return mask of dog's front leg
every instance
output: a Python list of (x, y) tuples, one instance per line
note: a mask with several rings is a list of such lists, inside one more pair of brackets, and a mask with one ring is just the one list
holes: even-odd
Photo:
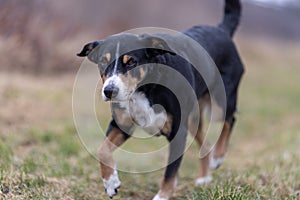
[(184, 130), (179, 130), (176, 135), (172, 140), (169, 140), (170, 142), (168, 165), (166, 168), (164, 177), (161, 183), (160, 189), (159, 191), (153, 199), (154, 200), (168, 200), (172, 195), (175, 190), (175, 189), (177, 182), (177, 174), (183, 155), (185, 147), (187, 131), (186, 129)]
[(111, 198), (115, 195), (117, 194), (117, 190), (120, 186), (121, 183), (118, 177), (116, 166), (113, 159), (112, 154), (116, 148), (117, 149), (120, 146), (126, 141), (127, 137), (122, 132), (119, 128), (113, 127), (112, 128), (111, 124), (107, 132), (107, 136), (103, 143), (99, 148), (98, 152), (99, 160), (101, 171), (103, 182), (106, 192), (109, 196)]

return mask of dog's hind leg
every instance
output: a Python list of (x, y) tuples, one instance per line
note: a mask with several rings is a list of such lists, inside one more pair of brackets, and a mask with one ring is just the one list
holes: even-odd
[(210, 158), (210, 169), (216, 169), (223, 163), (225, 154), (227, 149), (232, 128), (234, 122), (231, 123), (227, 121), (225, 121), (221, 134), (214, 148), (214, 149)]
[[(207, 154), (202, 157), (202, 156), (199, 151), (200, 161), (200, 169), (195, 184), (196, 185), (206, 184), (212, 181), (212, 177), (211, 177), (209, 168), (210, 160), (210, 152), (209, 154), (207, 149), (205, 151)], [(199, 129), (196, 134), (195, 138), (200, 148), (208, 148), (204, 141), (204, 135), (201, 129)], [(206, 146), (203, 146), (204, 145)]]
[[(198, 104), (200, 113), (191, 113), (190, 117), (189, 118), (189, 131), (192, 135), (198, 144), (200, 148), (208, 148), (207, 144), (205, 144), (204, 140), (204, 136), (202, 124), (202, 113), (204, 108), (207, 103), (208, 99), (208, 96), (202, 97), (204, 98), (199, 99)], [(210, 177), (209, 164), (210, 155), (208, 149), (204, 149), (206, 150), (204, 151), (208, 153), (202, 157), (199, 152), (200, 160), (200, 168), (198, 174), (198, 176), (196, 180), (195, 185), (205, 184), (210, 182), (212, 179), (211, 175)], [(197, 118), (198, 119), (200, 120), (198, 122)], [(199, 109), (194, 109), (197, 110)]]
[(103, 182), (106, 192), (109, 196), (111, 198), (115, 195), (117, 194), (117, 190), (120, 186), (121, 183), (118, 177), (116, 166), (113, 159), (112, 154), (114, 151), (116, 149), (124, 143), (128, 137), (128, 136), (123, 133), (119, 128), (113, 127), (111, 124), (109, 128), (107, 131), (107, 137), (99, 148), (98, 152), (98, 156), (100, 165)]
[[(175, 189), (177, 182), (177, 173), (181, 163), (185, 147), (187, 132), (186, 128), (184, 127), (179, 129), (174, 138), (170, 139), (169, 137), (168, 140), (170, 141), (169, 152), (168, 165), (166, 168), (163, 180), (162, 180), (159, 192), (156, 195), (153, 199), (154, 200), (168, 200), (172, 195), (175, 190)], [(171, 135), (173, 134), (173, 128)]]
[(210, 161), (210, 168), (215, 169), (219, 167), (223, 163), (230, 136), (233, 126), (235, 122), (235, 118), (234, 115), (236, 111), (237, 104), (238, 88), (240, 80), (244, 72), (244, 68), (242, 63), (235, 48), (234, 48), (232, 52), (232, 59), (223, 64), (223, 69), (229, 69), (230, 74), (223, 73), (222, 76), (223, 81), (226, 92), (226, 97), (227, 103), (225, 120), (221, 134), (214, 148)]
[[(196, 180), (195, 185), (205, 184), (211, 182), (212, 178), (210, 175), (209, 168), (210, 154), (208, 154), (203, 157), (200, 156), (200, 152), (199, 154), (200, 158), (200, 167), (197, 179)], [(193, 136), (196, 138), (195, 139), (198, 144), (200, 148), (204, 145), (205, 145), (204, 140), (204, 135), (202, 131), (202, 126), (200, 121), (198, 126), (194, 124), (192, 125), (190, 125), (190, 132), (194, 134), (195, 133), (197, 134)], [(191, 122), (189, 123), (194, 123), (192, 122)], [(202, 147), (205, 148), (205, 147), (206, 146)]]

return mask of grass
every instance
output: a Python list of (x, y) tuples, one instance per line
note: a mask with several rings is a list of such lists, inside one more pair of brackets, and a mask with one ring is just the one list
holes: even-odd
[[(299, 106), (300, 94), (298, 77), (300, 72), (298, 54), (293, 52), (300, 50), (289, 47), (283, 47), (279, 50), (262, 46), (266, 53), (256, 51), (252, 44), (241, 45), (241, 53), (246, 64), (246, 72), (240, 88), (239, 112), (226, 159), (221, 168), (213, 172), (213, 182), (208, 185), (195, 188), (193, 184), (198, 171), (197, 146), (193, 143), (186, 153), (180, 171), (180, 176), (177, 189), (172, 199), (218, 199), (222, 200), (233, 199), (300, 199), (300, 129)], [(97, 162), (86, 150), (81, 144), (72, 121), (71, 104), (72, 85), (74, 80), (74, 76), (66, 75), (59, 77), (34, 77), (15, 74), (3, 74), (0, 79), (0, 102), (3, 106), (0, 111), (0, 199), (107, 199), (103, 189)], [(159, 187), (159, 183), (163, 173), (163, 169), (143, 174), (132, 174), (124, 172), (119, 173), (122, 184), (118, 196), (114, 199), (152, 199)], [(128, 142), (124, 147), (129, 150), (147, 151), (165, 144), (164, 139), (155, 139), (148, 141), (136, 139)], [(164, 156), (145, 161), (140, 167), (154, 165), (164, 162)], [(134, 163), (134, 160), (129, 160), (125, 157), (119, 159), (119, 166), (128, 167), (126, 163)], [(99, 143), (101, 139), (94, 138), (95, 145)], [(108, 119), (104, 119), (102, 123), (106, 123)]]

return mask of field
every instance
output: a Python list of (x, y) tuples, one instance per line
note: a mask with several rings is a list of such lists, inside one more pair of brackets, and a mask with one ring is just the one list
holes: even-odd
[[(213, 183), (195, 189), (194, 181), (198, 171), (197, 147), (194, 143), (186, 153), (180, 171), (180, 175), (176, 193), (172, 199), (300, 199), (300, 105), (299, 75), (300, 73), (299, 62), (300, 47), (285, 45), (266, 45), (262, 42), (239, 42), (240, 51), (246, 66), (246, 71), (240, 88), (239, 111), (225, 162), (219, 169), (213, 172)], [(72, 90), (75, 74), (54, 75), (48, 76), (44, 75), (36, 76), (5, 72), (0, 74), (0, 199), (109, 199), (104, 192), (97, 161), (89, 154), (81, 143), (75, 129), (72, 116)], [(122, 184), (118, 195), (113, 199), (126, 199), (130, 200), (151, 199), (158, 190), (160, 180), (164, 170), (159, 170), (151, 173), (141, 174), (119, 173)], [(151, 148), (155, 140), (153, 140), (142, 148)], [(148, 166), (162, 160), (149, 160)]]

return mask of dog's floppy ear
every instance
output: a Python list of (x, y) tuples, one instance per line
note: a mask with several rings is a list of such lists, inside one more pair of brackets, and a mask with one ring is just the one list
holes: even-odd
[(152, 56), (163, 55), (161, 54), (169, 53), (173, 55), (175, 55), (174, 51), (172, 50), (165, 39), (161, 36), (155, 35), (143, 34), (139, 37), (145, 42), (144, 44), (148, 47), (150, 48), (151, 46), (151, 49), (147, 49), (147, 53), (151, 55)]
[(87, 56), (89, 60), (97, 64), (98, 60), (97, 61), (98, 55), (99, 54), (95, 51), (95, 48), (99, 47), (102, 42), (100, 41), (95, 41), (93, 42), (92, 42), (85, 44), (83, 48), (80, 53), (77, 53), (77, 56), (81, 57), (85, 57)]
[(89, 55), (89, 54), (93, 49), (99, 45), (99, 42), (97, 41), (93, 41), (95, 42), (92, 42), (85, 44), (83, 48), (80, 53), (77, 53), (77, 56), (81, 57), (85, 57)]

